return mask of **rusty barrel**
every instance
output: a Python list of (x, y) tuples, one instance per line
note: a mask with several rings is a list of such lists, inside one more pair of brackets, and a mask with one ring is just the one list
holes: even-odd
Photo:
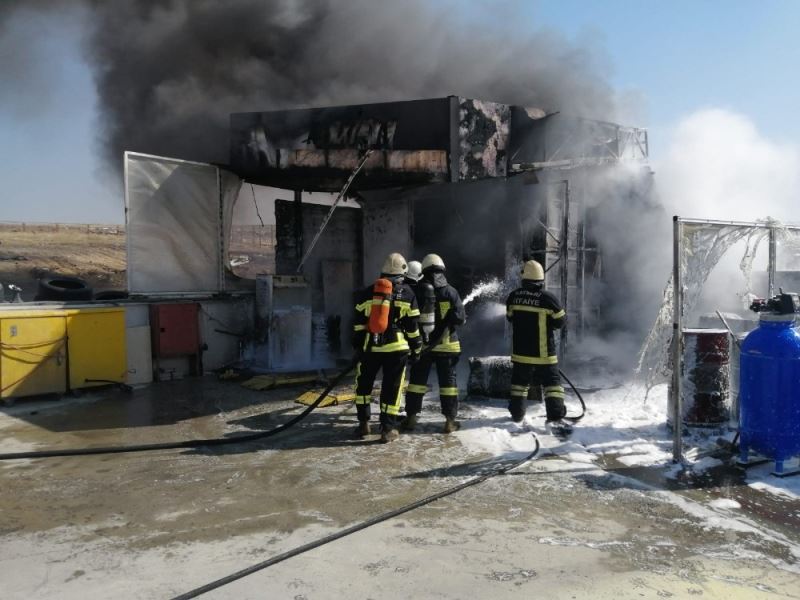
[(729, 420), (730, 406), (730, 337), (726, 329), (686, 329), (683, 334), (684, 346), (682, 377), (682, 419), (684, 424), (692, 426), (717, 426), (725, 424)]

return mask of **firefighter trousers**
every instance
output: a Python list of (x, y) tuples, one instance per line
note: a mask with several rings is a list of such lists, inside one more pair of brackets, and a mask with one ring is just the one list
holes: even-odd
[(511, 386), (511, 398), (509, 404), (509, 410), (514, 421), (521, 421), (526, 412), (526, 404), (529, 387), (532, 385), (543, 386), (544, 398), (548, 420), (557, 420), (563, 418), (566, 413), (564, 402), (565, 393), (561, 383), (561, 379), (557, 364), (537, 365), (513, 362)]
[(418, 362), (411, 367), (410, 382), (406, 394), (406, 415), (416, 415), (421, 411), (423, 398), (428, 388), (427, 383), (431, 368), (435, 362), (438, 377), (441, 412), (447, 418), (455, 419), (458, 411), (458, 392), (456, 376), (456, 368), (459, 358), (459, 354), (453, 353), (425, 353)]
[(362, 355), (356, 369), (356, 407), (359, 421), (369, 421), (371, 414), (371, 404), (373, 387), (378, 371), (382, 370), (382, 382), (380, 396), (380, 422), (383, 429), (397, 429), (399, 421), (401, 391), (404, 383), (408, 354), (407, 350), (399, 352), (367, 352)]

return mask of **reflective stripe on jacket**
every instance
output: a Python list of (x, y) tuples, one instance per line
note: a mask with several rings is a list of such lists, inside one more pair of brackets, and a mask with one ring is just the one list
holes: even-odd
[(421, 338), (418, 327), (419, 312), (415, 295), (409, 286), (403, 282), (402, 277), (396, 278), (388, 278), (393, 282), (393, 287), (388, 329), (383, 333), (374, 336), (367, 330), (367, 325), (372, 308), (373, 286), (369, 286), (355, 293), (355, 309), (353, 321), (353, 346), (360, 350), (370, 352), (399, 352), (418, 351), (421, 346)]
[(523, 286), (513, 291), (506, 301), (507, 318), (512, 324), (513, 333), (511, 362), (539, 365), (558, 363), (555, 345), (554, 331), (563, 327), (566, 320), (566, 315), (557, 298), (551, 293), (543, 289), (541, 284), (535, 284), (531, 282), (523, 282)]
[(434, 272), (424, 276), (433, 284), (436, 298), (435, 325), (430, 338), (437, 344), (432, 348), (432, 352), (453, 354), (462, 352), (456, 328), (466, 322), (466, 315), (461, 298), (456, 289), (447, 283), (444, 273)]

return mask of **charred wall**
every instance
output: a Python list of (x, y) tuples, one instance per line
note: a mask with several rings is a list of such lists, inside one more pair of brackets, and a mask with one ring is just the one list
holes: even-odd
[(248, 180), (266, 185), (295, 189), (338, 191), (359, 163), (366, 149), (372, 150), (352, 187), (354, 191), (504, 177), (507, 171), (511, 108), (504, 104), (452, 96), (445, 98), (347, 106), (236, 114), (231, 115), (230, 167)]
[[(354, 289), (360, 285), (362, 252), (361, 248), (362, 210), (355, 208), (341, 207), (336, 209), (323, 234), (302, 268), (302, 274), (310, 287), (311, 307), (313, 315), (313, 330), (318, 337), (326, 338), (331, 352), (336, 354), (349, 348), (352, 314), (352, 294)], [(280, 200), (275, 200), (276, 226), (276, 264), (279, 275), (295, 275), (299, 262), (322, 223), (331, 206)]]

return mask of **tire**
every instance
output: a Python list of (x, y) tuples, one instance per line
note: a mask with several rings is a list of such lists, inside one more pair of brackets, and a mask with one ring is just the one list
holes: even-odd
[(37, 296), (40, 300), (49, 301), (83, 301), (92, 300), (94, 295), (93, 290), (85, 281), (77, 277), (63, 276), (56, 276), (40, 279)]

